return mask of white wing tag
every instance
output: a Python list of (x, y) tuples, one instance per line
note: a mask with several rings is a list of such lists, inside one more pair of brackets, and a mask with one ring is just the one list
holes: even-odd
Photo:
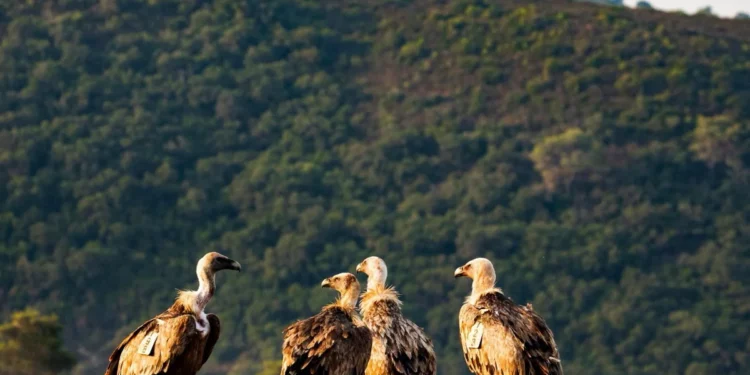
[(141, 342), (138, 348), (138, 353), (144, 355), (150, 355), (155, 343), (158, 336), (158, 332), (150, 332)]
[(482, 322), (476, 322), (473, 326), (467, 338), (467, 348), (476, 349), (480, 347), (484, 328)]

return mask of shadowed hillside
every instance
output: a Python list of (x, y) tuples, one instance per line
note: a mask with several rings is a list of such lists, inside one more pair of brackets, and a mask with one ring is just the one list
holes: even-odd
[(195, 263), (206, 251), (217, 250), (243, 263), (241, 275), (219, 275), (217, 295), (208, 308), (222, 318), (222, 336), (203, 374), (278, 374), (282, 327), (317, 311), (335, 295), (319, 287), (322, 278), (353, 269), (367, 255), (381, 255), (389, 265), (389, 280), (401, 292), (406, 314), (426, 329), (435, 342), (441, 375), (467, 375), (458, 337), (457, 314), (470, 283), (452, 278), (453, 269), (476, 256), (493, 259), (501, 288), (518, 303), (531, 302), (553, 329), (567, 374), (745, 374), (750, 368), (750, 219), (747, 190), (750, 169), (750, 21), (688, 16), (567, 1), (397, 0), (348, 1), (260, 0), (60, 0), (0, 2), (0, 318), (28, 306), (59, 315), (67, 348), (79, 357), (75, 374), (102, 374), (111, 349), (135, 326), (169, 306), (177, 289), (196, 288)]

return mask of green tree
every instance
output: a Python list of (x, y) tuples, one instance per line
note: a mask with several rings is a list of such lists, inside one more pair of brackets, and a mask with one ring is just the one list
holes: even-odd
[(742, 122), (735, 120), (728, 116), (716, 116), (714, 117), (699, 117), (697, 125), (694, 132), (693, 141), (691, 148), (696, 154), (698, 158), (704, 161), (713, 167), (718, 163), (724, 163), (730, 167), (738, 171), (743, 170), (743, 159), (750, 140), (750, 128)]
[(574, 2), (410, 1), (204, 0), (54, 0), (50, 1), (0, 1), (0, 314), (4, 319), (28, 305), (58, 313), (62, 322), (61, 335), (79, 357), (72, 374), (100, 373), (105, 359), (128, 332), (172, 303), (176, 290), (195, 287), (195, 261), (207, 251), (218, 250), (241, 261), (245, 277), (222, 279), (209, 309), (222, 319), (222, 336), (202, 372), (207, 375), (277, 373), (283, 327), (318, 310), (333, 297), (318, 286), (323, 277), (350, 269), (367, 255), (382, 255), (389, 264), (389, 279), (403, 295), (405, 313), (426, 329), (435, 344), (442, 374), (468, 375), (457, 334), (456, 316), (470, 285), (452, 278), (452, 270), (474, 256), (494, 259), (500, 288), (520, 303), (531, 302), (553, 328), (567, 373), (670, 375), (703, 373), (748, 374), (747, 303), (740, 296), (750, 296), (747, 211), (747, 126), (750, 122), (750, 39), (745, 22)]
[(696, 13), (696, 14), (701, 15), (710, 16), (714, 16), (711, 6), (706, 6), (704, 7), (699, 9)]
[(649, 2), (645, 1), (640, 1), (636, 4), (636, 8), (639, 9), (653, 9), (653, 7)]
[(0, 325), (0, 375), (48, 375), (59, 374), (72, 368), (75, 363), (73, 356), (63, 349), (63, 344), (61, 338), (61, 327), (55, 315), (42, 315), (34, 309), (25, 309), (25, 310), (13, 313), (10, 321)]
[(560, 187), (566, 188), (577, 178), (591, 179), (604, 166), (603, 159), (603, 149), (592, 136), (577, 128), (571, 128), (560, 134), (546, 137), (540, 142), (536, 144), (530, 156), (542, 177), (545, 186), (549, 191), (553, 191)]

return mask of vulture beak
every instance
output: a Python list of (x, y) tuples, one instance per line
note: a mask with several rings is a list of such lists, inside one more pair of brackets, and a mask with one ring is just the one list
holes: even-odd
[(359, 263), (356, 268), (356, 271), (359, 272), (364, 272), (364, 267), (363, 263)]
[(325, 278), (321, 284), (321, 287), (326, 288), (330, 288), (331, 285), (330, 280), (331, 279), (327, 278), (326, 279)]
[(238, 262), (227, 257), (224, 258), (220, 260), (221, 268), (222, 269), (228, 269), (232, 270), (241, 271), (241, 266)]
[(239, 272), (241, 272), (241, 266), (237, 261), (231, 260), (230, 269), (235, 270)]
[(454, 272), (454, 277), (456, 278), (464, 276), (466, 276), (465, 272), (464, 274), (463, 265), (462, 267), (458, 267)]

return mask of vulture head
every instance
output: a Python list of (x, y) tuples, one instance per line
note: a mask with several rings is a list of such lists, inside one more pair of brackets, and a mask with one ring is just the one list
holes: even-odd
[(495, 271), (491, 262), (485, 258), (476, 258), (455, 270), (454, 275), (456, 278), (461, 277), (467, 277), (473, 280), (473, 293), (480, 293), (493, 288), (495, 284)]
[(200, 259), (197, 266), (199, 273), (202, 271), (210, 275), (212, 275), (221, 270), (232, 270), (241, 271), (241, 265), (237, 262), (217, 252), (209, 252)]
[(364, 273), (368, 276), (368, 284), (367, 286), (368, 290), (374, 289), (378, 287), (384, 287), (388, 273), (386, 264), (382, 259), (376, 256), (372, 256), (367, 258), (357, 265), (356, 271)]
[(215, 275), (218, 271), (230, 269), (240, 271), (241, 267), (239, 263), (217, 252), (208, 252), (197, 262), (196, 271), (199, 281), (199, 287), (197, 291), (180, 291), (178, 294), (178, 301), (193, 312), (197, 314), (201, 313), (213, 296), (216, 289)]
[(325, 279), (320, 285), (325, 288), (330, 288), (338, 291), (340, 295), (336, 305), (348, 309), (354, 309), (357, 301), (360, 289), (359, 283), (354, 275), (350, 273), (341, 273)]

